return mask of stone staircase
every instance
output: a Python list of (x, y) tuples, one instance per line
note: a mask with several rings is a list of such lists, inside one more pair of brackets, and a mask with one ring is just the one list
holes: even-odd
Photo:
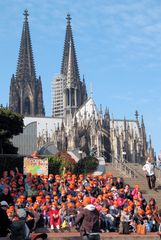
[[(146, 240), (159, 240), (160, 238), (156, 232), (147, 233), (146, 235), (140, 235), (136, 233), (127, 234), (120, 234), (116, 232), (110, 232), (108, 233), (100, 233), (101, 240), (130, 240), (141, 240), (139, 239)], [(53, 239), (60, 240), (81, 240), (80, 233), (75, 231), (69, 232), (56, 232), (58, 233), (47, 231), (49, 230), (42, 228), (44, 229), (37, 229), (36, 233), (31, 234), (36, 237), (37, 233), (42, 233), (44, 232), (48, 234), (48, 240), (55, 240)]]
[(156, 201), (159, 208), (161, 208), (161, 186), (158, 182), (156, 183), (157, 191), (153, 190), (150, 190), (148, 187), (145, 175), (142, 169), (142, 165), (140, 164), (131, 163), (127, 163), (127, 166), (134, 170), (135, 174), (136, 177), (134, 178), (124, 175), (126, 174), (122, 171), (120, 171), (113, 166), (112, 163), (106, 163), (106, 172), (112, 172), (113, 176), (116, 177), (123, 177), (125, 184), (129, 184), (132, 188), (137, 184), (139, 185), (144, 197), (148, 202), (150, 199), (151, 198), (155, 198)]

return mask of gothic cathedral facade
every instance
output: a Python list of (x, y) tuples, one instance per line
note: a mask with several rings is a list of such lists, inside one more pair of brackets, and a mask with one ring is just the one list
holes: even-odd
[[(103, 156), (107, 162), (115, 159), (120, 159), (121, 161), (138, 162), (144, 161), (148, 152), (154, 153), (151, 142), (147, 140), (143, 117), (140, 125), (138, 117), (138, 112), (136, 111), (134, 120), (118, 119), (111, 118), (107, 107), (103, 114), (102, 107), (98, 110), (93, 98), (91, 89), (90, 96), (87, 95), (85, 79), (80, 79), (79, 71), (71, 24), (71, 18), (69, 13), (66, 18), (67, 22), (65, 37), (64, 48), (60, 74), (54, 79), (53, 84), (52, 117), (56, 123), (61, 120), (61, 125), (58, 124), (56, 129), (52, 128), (50, 135), (43, 139), (43, 134), (39, 133), (39, 144), (41, 141), (44, 145), (50, 143), (54, 145), (59, 150), (64, 150), (82, 152), (87, 155), (92, 154), (96, 154), (98, 157)], [(16, 76), (13, 75), (11, 79), (10, 92), (9, 107), (14, 111), (24, 115), (26, 117), (33, 117), (33, 122), (35, 121), (34, 117), (44, 117), (45, 113), (43, 101), (43, 95), (41, 78), (36, 79), (36, 74), (30, 36), (27, 10), (25, 10), (24, 15), (25, 16), (22, 33)], [(38, 150), (42, 147), (40, 144)], [(47, 125), (47, 117), (46, 119), (46, 127)], [(46, 129), (46, 133), (48, 133), (48, 129)]]

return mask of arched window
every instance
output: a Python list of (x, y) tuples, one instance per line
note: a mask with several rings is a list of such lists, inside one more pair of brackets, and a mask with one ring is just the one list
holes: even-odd
[(26, 115), (30, 115), (30, 101), (29, 97), (26, 97), (24, 104), (24, 114)]
[(71, 91), (71, 105), (74, 106), (75, 106), (75, 89), (72, 88)]
[(70, 103), (68, 102), (70, 102), (69, 95), (69, 89), (67, 89), (67, 105), (68, 107)]
[(16, 102), (17, 100), (16, 108), (16, 112), (21, 113), (20, 104), (20, 98), (17, 96)]

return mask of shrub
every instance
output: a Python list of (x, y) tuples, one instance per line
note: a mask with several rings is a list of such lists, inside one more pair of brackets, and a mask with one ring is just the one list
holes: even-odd
[(23, 172), (23, 157), (19, 155), (14, 154), (10, 155), (6, 154), (4, 154), (0, 156), (0, 176), (2, 176), (3, 171), (16, 170), (14, 169), (18, 168), (19, 172)]
[(94, 157), (88, 156), (90, 157), (83, 158), (85, 159), (80, 159), (77, 164), (77, 174), (84, 174), (91, 173), (95, 171), (97, 167), (99, 162), (97, 161), (99, 160)]
[(49, 173), (56, 174), (60, 174), (61, 159), (59, 157), (53, 156), (54, 157), (49, 157), (48, 160), (48, 173), (51, 174)]
[(74, 159), (65, 151), (62, 151), (58, 153), (54, 156), (53, 157), (49, 157), (49, 173), (58, 174), (62, 174), (64, 170), (65, 167), (66, 171), (70, 171), (74, 173), (75, 173), (76, 169), (76, 163)]

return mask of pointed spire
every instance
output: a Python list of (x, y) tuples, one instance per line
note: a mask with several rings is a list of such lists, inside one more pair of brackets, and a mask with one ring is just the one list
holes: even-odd
[(104, 117), (107, 118), (111, 119), (110, 118), (109, 107), (108, 109), (106, 105)]
[(15, 78), (14, 74), (12, 74), (11, 81), (11, 82), (15, 82)]
[(84, 111), (84, 117), (86, 120), (87, 116), (87, 113), (86, 106), (85, 104)]
[(68, 62), (67, 77), (67, 87), (69, 87), (70, 89), (71, 86), (74, 87), (76, 79), (75, 78), (74, 65), (74, 61), (73, 61), (74, 59), (71, 42), (70, 40), (69, 49), (69, 57)]
[(69, 13), (68, 13), (66, 18), (67, 20), (67, 25), (70, 25), (70, 22), (72, 18), (71, 18)]
[(143, 115), (140, 117), (142, 117), (141, 124), (141, 136), (143, 143), (143, 154), (146, 158), (147, 151), (147, 147), (146, 134), (145, 128)]
[(66, 33), (64, 47), (64, 51), (62, 61), (61, 70), (61, 74), (65, 74), (63, 75), (67, 76), (68, 68), (69, 54), (70, 50), (72, 52), (73, 72), (75, 81), (79, 81), (80, 79), (78, 66), (77, 61), (75, 48), (74, 43), (72, 31), (71, 24), (71, 19), (70, 14), (67, 14), (67, 22)]
[(83, 83), (85, 86), (85, 78), (83, 73)]
[[(139, 114), (137, 110), (135, 112), (136, 121), (138, 128), (140, 129), (139, 118), (138, 120)], [(140, 131), (140, 130), (139, 130), (139, 131)]]
[(36, 94), (37, 101), (36, 104), (36, 109), (38, 109), (38, 111), (36, 113), (38, 114), (36, 115), (43, 116), (45, 115), (45, 111), (43, 101), (43, 96), (42, 83), (40, 75), (38, 79), (36, 82), (37, 83), (36, 86), (36, 91), (37, 89)]
[(64, 122), (62, 119), (61, 127), (61, 131), (63, 131), (65, 129)]
[(151, 135), (149, 135), (149, 149), (152, 149), (152, 142)]
[(24, 80), (32, 77), (33, 79), (36, 78), (36, 74), (34, 61), (32, 47), (30, 35), (30, 33), (28, 19), (29, 14), (27, 9), (26, 9), (23, 14), (24, 16), (24, 21), (22, 33), (20, 46), (19, 53), (17, 68), (16, 75), (16, 79), (21, 80), (24, 78)]
[(103, 112), (102, 109), (102, 104), (100, 104), (100, 112), (101, 116)]
[(126, 130), (126, 119), (124, 115), (124, 130)]
[(108, 115), (109, 111), (109, 110), (106, 105), (105, 111), (105, 115)]
[(77, 127), (77, 122), (78, 124), (77, 119), (76, 115), (75, 114), (74, 121), (74, 127)]
[(86, 101), (87, 97), (87, 95), (86, 84), (84, 74), (83, 77), (82, 86), (83, 92), (82, 96), (83, 98), (83, 102)]
[(92, 81), (90, 84), (90, 96), (92, 100), (93, 98), (93, 94)]
[(142, 117), (141, 126), (144, 127), (145, 127), (144, 123), (144, 119), (142, 114), (141, 119)]
[(124, 127), (125, 137), (126, 139), (127, 131), (127, 122), (125, 116), (124, 117)]
[(137, 109), (135, 112), (136, 121), (138, 121), (138, 117), (139, 115)]
[(25, 9), (23, 14), (25, 17), (25, 21), (28, 21), (28, 18), (29, 14), (27, 9)]
[(44, 116), (45, 114), (44, 108), (43, 105), (43, 97), (41, 79), (37, 79), (36, 76), (35, 66), (34, 61), (31, 41), (30, 34), (28, 19), (29, 13), (28, 15), (28, 10), (26, 9), (23, 14), (24, 16), (24, 20), (21, 38), (19, 53), (17, 66), (15, 78), (13, 74), (11, 80), (10, 89), (9, 104), (9, 108), (16, 112), (24, 115), (25, 116)]
[(151, 134), (150, 136), (149, 134), (149, 146), (148, 150), (150, 155), (154, 158), (154, 150), (152, 144)]

